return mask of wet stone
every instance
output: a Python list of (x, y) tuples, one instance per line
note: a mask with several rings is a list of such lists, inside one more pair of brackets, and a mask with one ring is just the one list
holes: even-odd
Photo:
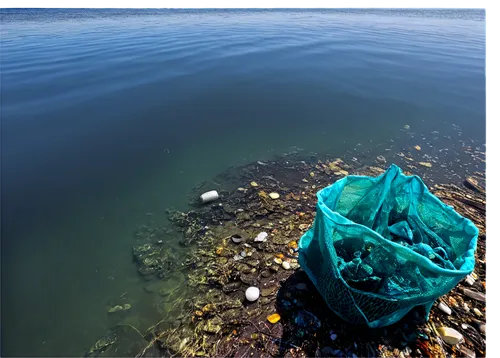
[(279, 271), (279, 266), (274, 265), (273, 264), (270, 268), (271, 271), (275, 272), (275, 273)]
[(279, 286), (273, 286), (271, 287), (262, 288), (261, 290), (261, 294), (264, 298), (265, 297), (269, 296), (274, 295), (278, 292), (279, 288)]
[(250, 285), (254, 285), (257, 281), (258, 274), (255, 272), (253, 273), (245, 274), (241, 274), (240, 276), (240, 280), (244, 283)]
[(221, 313), (221, 317), (223, 321), (227, 324), (238, 324), (241, 320), (241, 313), (239, 309), (230, 309)]
[(275, 301), (274, 297), (270, 296), (266, 297), (262, 297), (262, 300), (261, 298), (260, 302), (262, 305), (266, 305), (271, 303)]
[(221, 257), (217, 259), (219, 260), (218, 261), (220, 265), (223, 265), (227, 263), (228, 261), (229, 260), (225, 257)]
[(255, 259), (251, 260), (247, 260), (246, 263), (247, 264), (250, 266), (255, 267), (257, 267), (259, 264), (260, 263), (259, 260)]
[(233, 282), (226, 284), (222, 289), (224, 293), (228, 293), (236, 291), (240, 289), (242, 285), (241, 282)]
[(272, 239), (272, 242), (279, 245), (284, 245), (288, 244), (291, 239), (286, 237), (281, 236), (277, 236)]
[(269, 270), (265, 270), (261, 272), (261, 276), (264, 278), (267, 278), (271, 276), (271, 272)]
[(235, 268), (236, 270), (244, 274), (250, 273), (251, 272), (251, 268), (247, 265), (242, 263), (240, 263), (235, 266)]

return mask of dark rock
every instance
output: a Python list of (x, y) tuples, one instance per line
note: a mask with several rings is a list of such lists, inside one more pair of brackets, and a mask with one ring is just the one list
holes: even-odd
[(236, 291), (241, 288), (242, 285), (240, 281), (239, 283), (238, 281), (236, 282), (232, 282), (225, 285), (222, 290), (224, 291), (222, 292), (228, 293)]

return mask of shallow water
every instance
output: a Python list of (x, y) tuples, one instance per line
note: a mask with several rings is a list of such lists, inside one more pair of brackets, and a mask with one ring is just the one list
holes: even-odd
[(134, 232), (139, 226), (162, 217), (163, 208), (187, 209), (192, 188), (233, 165), (239, 165), (299, 149), (340, 155), (360, 143), (369, 147), (397, 136), (406, 123), (416, 132), (432, 129), (446, 134), (452, 124), (459, 125), (465, 138), (485, 143), (485, 16), (483, 11), (375, 10), (283, 11), (165, 10), (1, 10), (1, 26), (2, 214), (2, 355), (82, 355), (115, 321), (107, 312), (110, 301), (126, 292), (133, 304), (130, 321), (143, 330), (159, 319), (132, 261), (131, 248), (134, 243)]

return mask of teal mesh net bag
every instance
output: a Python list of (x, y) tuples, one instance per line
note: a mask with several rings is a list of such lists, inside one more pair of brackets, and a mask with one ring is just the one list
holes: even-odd
[(417, 176), (405, 176), (400, 168), (393, 164), (385, 173), (376, 178), (364, 176), (348, 176), (319, 191), (314, 224), (302, 237), (299, 243), (299, 262), (317, 288), (332, 311), (345, 320), (355, 324), (366, 324), (372, 328), (385, 326), (395, 323), (416, 306), (423, 306), (428, 317), (431, 308), (436, 299), (449, 291), (475, 267), (474, 253), (476, 249), (478, 230), (470, 220), (464, 218), (429, 192), (422, 180)]

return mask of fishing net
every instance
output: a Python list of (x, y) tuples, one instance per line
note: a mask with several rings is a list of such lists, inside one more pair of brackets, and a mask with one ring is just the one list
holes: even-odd
[(478, 230), (470, 220), (464, 218), (429, 192), (419, 176), (405, 176), (399, 167), (392, 165), (384, 174), (375, 178), (364, 176), (348, 176), (317, 192), (318, 200), (314, 225), (302, 237), (299, 244), (299, 262), (332, 310), (343, 319), (354, 324), (366, 324), (372, 328), (385, 326), (395, 323), (416, 306), (424, 306), (427, 316), (436, 299), (449, 291), (475, 267), (474, 254), (477, 242)]

